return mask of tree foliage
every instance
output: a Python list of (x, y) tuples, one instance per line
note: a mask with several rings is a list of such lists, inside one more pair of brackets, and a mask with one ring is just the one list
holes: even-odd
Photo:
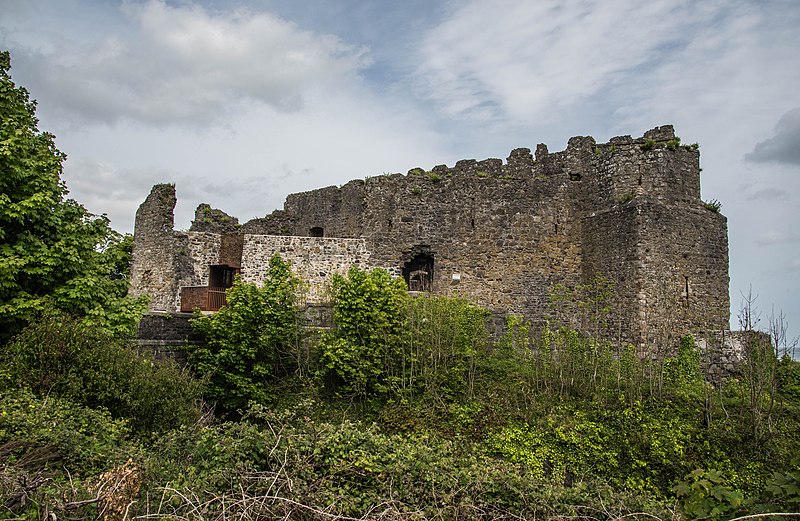
[(80, 315), (115, 332), (129, 332), (142, 309), (143, 301), (126, 299), (130, 253), (130, 239), (112, 230), (107, 217), (93, 215), (77, 202), (66, 198), (67, 188), (61, 179), (62, 167), (67, 156), (56, 148), (53, 134), (39, 131), (35, 111), (36, 105), (24, 88), (16, 86), (10, 76), (10, 56), (8, 52), (0, 52), (0, 332), (0, 342), (21, 329), (34, 311), (43, 309), (49, 302), (60, 308)]
[(152, 357), (129, 345), (127, 340), (114, 337), (102, 328), (78, 320), (60, 311), (49, 309), (36, 314), (35, 320), (0, 351), (0, 363), (4, 369), (4, 382), (0, 381), (0, 388), (25, 388), (39, 396), (56, 396), (77, 404), (109, 411), (113, 417), (126, 419), (132, 429), (140, 433), (166, 430), (195, 422), (199, 416), (200, 383), (172, 360), (155, 362)]
[(327, 370), (330, 378), (341, 392), (364, 396), (384, 393), (403, 385), (403, 378), (396, 368), (406, 360), (407, 307), (409, 298), (405, 282), (401, 279), (391, 277), (386, 270), (378, 269), (367, 271), (352, 267), (346, 277), (334, 274), (332, 286), (334, 303), (334, 330), (321, 343), (321, 363)]
[(243, 408), (250, 400), (265, 404), (272, 399), (271, 385), (278, 377), (290, 373), (298, 340), (298, 312), (295, 305), (300, 284), (299, 280), (291, 271), (290, 266), (277, 253), (270, 258), (266, 279), (262, 287), (239, 280), (226, 293), (227, 305), (213, 315), (204, 315), (197, 310), (192, 326), (204, 336), (205, 343), (192, 349), (189, 361), (197, 372), (209, 378), (206, 397), (214, 401), (225, 410), (232, 411)]

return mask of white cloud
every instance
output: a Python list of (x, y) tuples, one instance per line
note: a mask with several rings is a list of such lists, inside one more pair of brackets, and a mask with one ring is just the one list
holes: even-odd
[(368, 63), (364, 49), (347, 44), (334, 36), (313, 34), (269, 13), (240, 10), (222, 13), (213, 12), (196, 5), (171, 6), (160, 0), (150, 0), (144, 3), (126, 2), (122, 8), (132, 26), (126, 31), (92, 42), (64, 41), (62, 47), (47, 53), (37, 51), (33, 58), (24, 61), (25, 73), (37, 83), (39, 93), (49, 98), (65, 118), (112, 123), (124, 119), (162, 125), (181, 123), (204, 124), (216, 121), (252, 101), (291, 111), (301, 106), (310, 89), (335, 89), (358, 78), (359, 70)]
[(787, 200), (791, 197), (786, 190), (774, 187), (767, 188), (759, 189), (754, 191), (747, 196), (747, 200), (753, 201), (760, 200), (772, 201)]
[(755, 239), (755, 243), (762, 246), (788, 244), (800, 242), (800, 234), (796, 233), (782, 231), (770, 230), (763, 233)]
[(188, 226), (196, 204), (204, 201), (244, 220), (278, 208), (287, 194), (414, 166), (429, 167), (463, 158), (504, 157), (511, 148), (544, 142), (559, 151), (572, 134), (592, 134), (601, 141), (617, 134), (635, 134), (671, 122), (685, 141), (701, 143), (703, 198), (720, 200), (729, 225), (732, 295), (750, 284), (798, 318), (798, 281), (785, 276), (789, 259), (798, 259), (796, 235), (792, 231), (800, 185), (795, 164), (744, 162), (744, 155), (770, 136), (786, 135), (775, 123), (800, 103), (798, 53), (800, 46), (800, 4), (795, 0), (707, 0), (653, 0), (643, 4), (620, 0), (539, 1), (487, 0), (394, 2), (390, 8), (369, 0), (337, 3), (239, 0), (232, 9), (227, 1), (189, 0), (101, 2), (86, 0), (4, 0), (0, 24), (0, 39), (12, 52), (12, 75), (38, 99), (42, 128), (57, 133), (59, 147), (70, 155), (64, 176), (75, 198), (95, 212), (108, 212), (116, 228), (129, 231), (135, 210), (155, 181), (178, 183), (177, 226)]
[[(556, 1), (530, 2), (475, 0), (457, 9), (449, 19), (430, 32), (423, 41), (418, 76), (421, 87), (449, 114), (460, 117), (525, 119), (536, 118), (556, 119), (560, 112), (624, 81), (627, 74), (657, 66), (662, 55), (680, 44), (688, 17), (682, 15), (683, 5), (679, 2), (654, 2), (632, 9), (621, 1), (587, 1), (570, 4)], [(699, 12), (691, 17), (699, 24), (704, 15)]]

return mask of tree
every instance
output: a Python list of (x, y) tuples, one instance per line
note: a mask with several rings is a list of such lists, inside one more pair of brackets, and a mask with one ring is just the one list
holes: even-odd
[(408, 357), (405, 352), (407, 347), (408, 291), (403, 279), (392, 277), (386, 270), (377, 268), (367, 272), (352, 266), (346, 276), (334, 275), (332, 285), (334, 301), (333, 331), (321, 343), (321, 364), (326, 368), (329, 382), (337, 384), (340, 391), (362, 396), (378, 395), (403, 386), (401, 368)]
[(45, 309), (48, 302), (114, 332), (131, 332), (135, 320), (143, 309), (143, 301), (126, 298), (128, 284), (127, 275), (130, 258), (129, 239), (110, 229), (108, 217), (93, 215), (77, 202), (66, 198), (68, 191), (60, 176), (66, 155), (55, 147), (53, 134), (37, 130), (38, 120), (35, 115), (36, 104), (25, 89), (15, 85), (10, 76), (10, 56), (8, 52), (0, 52), (0, 341), (4, 341), (23, 327), (34, 311)]
[(227, 305), (213, 315), (203, 315), (198, 311), (191, 325), (203, 335), (205, 343), (192, 349), (189, 361), (198, 373), (209, 378), (206, 396), (228, 411), (234, 411), (247, 405), (250, 400), (265, 404), (273, 398), (269, 389), (277, 377), (287, 373), (294, 357), (293, 351), (299, 334), (298, 315), (295, 305), (300, 282), (280, 256), (276, 254), (270, 258), (267, 275), (263, 288), (237, 279), (233, 287), (226, 292)]

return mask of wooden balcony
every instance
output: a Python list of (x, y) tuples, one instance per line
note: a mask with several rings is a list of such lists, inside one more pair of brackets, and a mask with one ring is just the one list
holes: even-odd
[(227, 288), (219, 287), (195, 286), (193, 287), (182, 287), (180, 295), (180, 308), (181, 312), (192, 312), (196, 309), (203, 311), (217, 311), (227, 304), (225, 292)]

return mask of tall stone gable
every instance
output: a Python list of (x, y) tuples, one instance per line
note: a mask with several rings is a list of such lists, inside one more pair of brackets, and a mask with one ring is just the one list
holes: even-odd
[(384, 267), (397, 276), (405, 276), (412, 289), (462, 296), (496, 312), (521, 314), (537, 321), (553, 314), (548, 297), (555, 285), (573, 286), (590, 283), (599, 274), (613, 282), (615, 294), (609, 328), (617, 338), (643, 347), (668, 331), (675, 333), (726, 329), (729, 320), (727, 218), (704, 205), (700, 197), (699, 153), (696, 146), (681, 146), (671, 126), (661, 126), (636, 139), (624, 135), (598, 145), (592, 137), (573, 137), (564, 151), (550, 153), (545, 145), (538, 145), (534, 156), (528, 148), (514, 149), (507, 159), (463, 160), (456, 164), (375, 177), (288, 196), (283, 209), (239, 226), (233, 218), (212, 212), (206, 204), (197, 214), (224, 221), (226, 228), (196, 220), (189, 232), (173, 232), (171, 223), (176, 191), (169, 185), (157, 185), (137, 213), (132, 281), (134, 294), (151, 294), (151, 309), (173, 311), (181, 307), (181, 287), (210, 285), (209, 266), (225, 266), (236, 270), (244, 280), (263, 281), (267, 258), (276, 251), (290, 261), (298, 273), (312, 284), (309, 300), (324, 299), (324, 287), (332, 272), (344, 272), (349, 266)]

